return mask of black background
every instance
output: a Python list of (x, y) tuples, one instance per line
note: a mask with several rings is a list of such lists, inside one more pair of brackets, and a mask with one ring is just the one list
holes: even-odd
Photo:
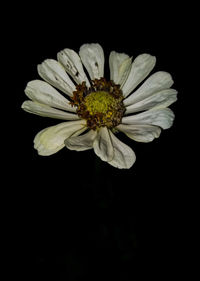
[[(44, 7), (36, 3), (13, 7), (13, 12), (7, 19), (11, 24), (6, 35), (9, 46), (9, 58), (14, 76), (10, 86), (14, 110), (11, 146), (12, 155), (8, 164), (9, 177), (12, 183), (7, 185), (8, 195), (8, 210), (9, 216), (8, 225), (11, 229), (8, 233), (8, 245), (13, 245), (9, 251), (9, 256), (13, 262), (7, 276), (13, 273), (22, 280), (106, 280), (142, 280), (147, 277), (156, 280), (179, 276), (181, 272), (186, 274), (187, 268), (182, 267), (182, 260), (187, 244), (180, 230), (187, 214), (187, 206), (183, 203), (186, 193), (180, 181), (185, 154), (181, 145), (183, 138), (182, 132), (186, 124), (183, 106), (186, 98), (185, 72), (185, 59), (188, 41), (191, 35), (190, 27), (188, 27), (186, 13), (181, 12), (171, 3), (164, 2), (153, 6), (142, 2), (140, 7), (126, 3), (111, 4), (101, 3), (81, 4), (77, 2), (66, 4), (54, 3)], [(149, 53), (156, 56), (158, 62), (153, 72), (162, 70), (170, 72), (175, 82), (173, 87), (179, 91), (178, 100), (171, 108), (176, 116), (173, 127), (162, 132), (160, 138), (148, 144), (135, 142), (122, 135), (118, 136), (136, 152), (137, 161), (130, 170), (119, 170), (97, 159), (93, 151), (76, 152), (65, 149), (49, 157), (39, 157), (33, 147), (33, 137), (43, 128), (59, 123), (59, 121), (29, 114), (21, 110), (21, 104), (26, 98), (23, 92), (28, 81), (38, 79), (37, 65), (47, 58), (56, 58), (57, 52), (65, 48), (71, 48), (78, 52), (80, 46), (85, 43), (97, 43), (103, 47), (106, 61), (106, 77), (109, 78), (108, 61), (109, 52), (113, 50), (126, 53), (134, 57), (142, 53)]]

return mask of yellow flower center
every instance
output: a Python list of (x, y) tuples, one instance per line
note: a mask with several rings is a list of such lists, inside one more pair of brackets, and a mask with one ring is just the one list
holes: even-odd
[(85, 100), (85, 104), (90, 114), (91, 115), (95, 115), (96, 113), (111, 114), (114, 107), (116, 106), (117, 102), (115, 98), (111, 96), (108, 92), (103, 91), (99, 91), (97, 92), (93, 92), (86, 96)]
[(91, 88), (87, 88), (85, 82), (75, 88), (77, 89), (73, 94), (72, 103), (71, 101), (72, 106), (77, 106), (77, 114), (82, 118), (87, 120), (87, 126), (92, 129), (95, 130), (103, 126), (107, 126), (109, 128), (113, 128), (119, 124), (123, 115), (125, 108), (123, 104), (123, 97), (122, 92), (119, 85), (115, 85), (113, 81), (108, 81), (104, 78), (99, 79), (91, 80), (92, 84)]

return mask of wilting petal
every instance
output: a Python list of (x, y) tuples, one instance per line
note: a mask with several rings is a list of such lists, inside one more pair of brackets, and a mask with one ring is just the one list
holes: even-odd
[(37, 134), (34, 140), (34, 148), (38, 150), (38, 154), (41, 155), (46, 156), (54, 154), (65, 146), (64, 142), (66, 139), (79, 131), (80, 131), (81, 134), (82, 128), (86, 126), (86, 122), (84, 120), (80, 120), (78, 121), (64, 122), (59, 124), (55, 126), (52, 126), (41, 131)]
[(110, 75), (110, 79), (114, 81), (116, 84), (120, 84), (122, 86), (125, 82), (130, 72), (132, 59), (127, 55), (123, 53), (118, 53), (114, 51), (113, 50), (110, 54), (109, 59)]
[(108, 127), (101, 127), (98, 132), (96, 137), (93, 143), (93, 147), (95, 152), (101, 159), (102, 160), (107, 162), (112, 160), (113, 156), (113, 146), (111, 140), (110, 133), (107, 128)]
[(141, 125), (143, 124), (137, 125), (129, 125), (121, 124), (116, 127), (116, 128), (124, 133), (130, 138), (136, 141), (141, 142), (151, 142), (154, 138), (158, 138), (161, 132), (161, 130), (159, 127), (150, 125)]
[(171, 109), (167, 108), (163, 108), (165, 109), (153, 109), (134, 115), (127, 116), (122, 118), (122, 124), (132, 124), (130, 125), (138, 124), (153, 125), (158, 126), (164, 129), (167, 129), (171, 127), (173, 123), (174, 117), (175, 117), (174, 114)]
[(108, 162), (111, 165), (118, 168), (123, 169), (129, 169), (134, 163), (136, 159), (136, 157), (134, 151), (128, 146), (122, 142), (110, 131), (110, 135), (114, 151), (112, 160)]
[(65, 69), (70, 76), (71, 74), (71, 76), (77, 84), (81, 84), (84, 81), (86, 81), (86, 85), (89, 86), (90, 86), (90, 84), (84, 71), (83, 68), (80, 57), (79, 56), (76, 52), (71, 49), (67, 49), (67, 48), (58, 53), (57, 56), (58, 60), (65, 68)]
[(133, 113), (150, 109), (151, 108), (157, 109), (158, 108), (166, 108), (177, 100), (177, 91), (173, 89), (167, 89), (156, 93), (148, 97), (141, 101), (135, 103), (127, 107), (126, 106), (126, 110), (125, 115), (132, 113)]
[(67, 99), (61, 95), (58, 91), (46, 82), (41, 80), (33, 80), (28, 83), (25, 90), (26, 95), (32, 100), (49, 106), (65, 110), (67, 111), (76, 112), (76, 108), (72, 107)]
[(125, 106), (130, 105), (136, 102), (138, 102), (148, 97), (153, 94), (158, 92), (162, 90), (170, 88), (172, 86), (173, 82), (171, 75), (168, 73), (163, 71), (159, 71), (150, 76), (141, 86), (139, 89), (134, 92), (127, 98), (124, 101)]
[(75, 137), (73, 136), (65, 140), (65, 144), (67, 148), (71, 150), (82, 151), (90, 149), (94, 148), (93, 147), (93, 142), (97, 134), (97, 132), (93, 130), (90, 130), (90, 131), (83, 135)]
[(77, 114), (70, 113), (59, 110), (51, 107), (47, 105), (42, 104), (28, 100), (29, 101), (25, 101), (22, 105), (22, 109), (30, 113), (35, 114), (40, 116), (53, 118), (67, 120), (76, 120), (80, 119)]
[(86, 44), (82, 45), (80, 49), (79, 54), (83, 63), (89, 74), (91, 79), (99, 79), (104, 76), (104, 53), (102, 47), (98, 44), (93, 44)]
[(73, 94), (73, 91), (75, 91), (75, 86), (65, 71), (64, 67), (57, 61), (52, 59), (46, 59), (42, 64), (38, 65), (38, 72), (41, 77), (47, 82), (51, 84), (53, 86), (57, 88), (66, 94), (70, 96), (74, 95)]
[(143, 54), (141, 55), (140, 55), (133, 61), (131, 69), (128, 77), (122, 88), (123, 93), (124, 97), (128, 96), (137, 86), (137, 85), (145, 79), (154, 67), (156, 62), (156, 58), (155, 57), (148, 54)]

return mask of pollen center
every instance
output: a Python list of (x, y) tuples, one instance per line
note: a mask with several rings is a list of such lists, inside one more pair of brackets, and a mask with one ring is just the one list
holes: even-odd
[(82, 118), (87, 120), (87, 126), (94, 130), (103, 126), (107, 126), (109, 128), (113, 128), (119, 124), (123, 115), (125, 108), (123, 104), (123, 97), (122, 92), (120, 89), (120, 85), (116, 85), (113, 81), (108, 81), (104, 78), (99, 79), (91, 80), (92, 86), (88, 88), (84, 82), (76, 87), (76, 91), (74, 91), (71, 104), (77, 107), (77, 114)]
[(86, 96), (85, 100), (85, 104), (87, 108), (87, 109), (91, 115), (94, 115), (98, 113), (108, 114), (109, 113), (111, 114), (117, 102), (115, 98), (111, 96), (108, 92), (103, 91), (99, 91), (97, 92), (93, 92), (87, 96)]

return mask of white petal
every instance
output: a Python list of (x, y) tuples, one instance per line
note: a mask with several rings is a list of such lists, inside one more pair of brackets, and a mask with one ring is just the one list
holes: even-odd
[(173, 89), (168, 89), (155, 93), (149, 97), (148, 97), (141, 101), (135, 103), (127, 107), (126, 106), (126, 110), (125, 115), (136, 112), (141, 111), (143, 111), (152, 108), (156, 109), (159, 108), (166, 108), (177, 100), (177, 91)]
[(129, 125), (121, 124), (116, 127), (116, 128), (124, 133), (130, 138), (136, 141), (141, 142), (151, 142), (154, 138), (158, 138), (161, 132), (161, 130), (159, 127), (150, 125), (141, 125), (143, 124), (137, 125)]
[(76, 108), (71, 106), (68, 100), (60, 94), (57, 90), (47, 83), (41, 80), (33, 80), (28, 83), (26, 88), (25, 91), (26, 94), (31, 100), (47, 105), (57, 108), (73, 112), (76, 112)]
[(34, 140), (34, 148), (38, 150), (38, 154), (41, 155), (46, 156), (54, 154), (65, 146), (64, 142), (67, 138), (71, 136), (76, 132), (81, 131), (85, 124), (84, 120), (80, 120), (78, 121), (64, 122), (59, 124), (55, 126), (52, 126), (41, 131), (37, 134)]
[(125, 83), (122, 88), (123, 94), (125, 97), (129, 95), (137, 86), (137, 85), (145, 79), (154, 67), (156, 62), (156, 58), (155, 57), (148, 54), (143, 54), (136, 57), (132, 64), (131, 70), (127, 79)]
[(96, 137), (93, 143), (93, 147), (95, 152), (101, 159), (102, 160), (107, 162), (112, 160), (113, 156), (113, 146), (111, 141), (110, 134), (107, 128), (108, 127), (101, 127), (98, 132)]
[(89, 128), (86, 126), (86, 122), (85, 121), (85, 126), (81, 129), (74, 133), (73, 136), (74, 137), (78, 136), (87, 130)]
[(128, 146), (122, 142), (110, 131), (110, 134), (113, 147), (114, 151), (114, 155), (112, 160), (108, 162), (111, 165), (118, 168), (123, 169), (129, 169), (134, 163), (136, 159), (136, 157), (134, 151)]
[(65, 144), (67, 148), (71, 150), (82, 151), (87, 150), (93, 148), (93, 142), (96, 137), (97, 133), (96, 131), (92, 130), (90, 130), (90, 131), (83, 135), (75, 137), (73, 136), (65, 140)]
[(170, 88), (172, 86), (173, 82), (171, 75), (168, 73), (163, 71), (159, 71), (150, 76), (141, 86), (139, 89), (134, 92), (127, 98), (124, 100), (124, 104), (127, 105), (129, 105), (142, 100), (159, 91)]
[(86, 84), (89, 88), (90, 84), (86, 75), (83, 69), (83, 68), (80, 57), (79, 56), (74, 50), (66, 48), (58, 53), (57, 55), (58, 61), (62, 64), (69, 75), (71, 75), (71, 76), (77, 84), (81, 84), (84, 81), (86, 81)]
[(56, 60), (50, 59), (46, 59), (42, 64), (38, 65), (38, 72), (39, 74), (44, 80), (65, 93), (70, 96), (72, 96), (73, 91), (75, 91), (75, 86), (65, 71), (64, 67), (58, 62)]
[(109, 59), (110, 75), (110, 79), (114, 81), (116, 84), (120, 84), (122, 86), (125, 82), (127, 78), (129, 73), (130, 73), (132, 58), (131, 58), (127, 55), (123, 53), (118, 53), (114, 51), (113, 50), (110, 54)]
[(130, 124), (135, 125), (133, 124), (138, 124), (155, 125), (160, 127), (164, 129), (167, 129), (171, 127), (173, 123), (174, 117), (175, 117), (174, 114), (171, 109), (167, 108), (163, 108), (165, 109), (153, 109), (134, 115), (132, 115), (125, 117), (122, 118), (122, 124)]
[(29, 101), (25, 101), (22, 105), (22, 109), (30, 113), (35, 114), (40, 116), (53, 118), (67, 120), (76, 120), (80, 119), (77, 114), (70, 113), (59, 110), (51, 107), (47, 105), (42, 104), (28, 100)]
[(99, 79), (104, 76), (104, 53), (102, 47), (98, 44), (93, 44), (85, 44), (80, 47), (80, 49), (79, 54), (83, 63), (89, 74), (91, 79)]

